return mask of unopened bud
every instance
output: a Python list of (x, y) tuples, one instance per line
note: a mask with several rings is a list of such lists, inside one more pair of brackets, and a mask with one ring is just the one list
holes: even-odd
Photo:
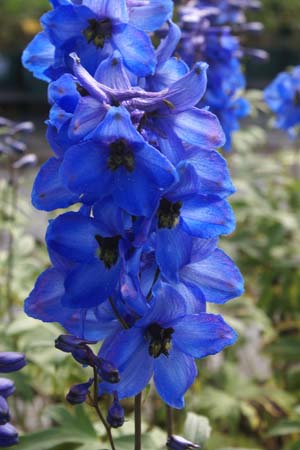
[(97, 358), (97, 370), (102, 380), (111, 383), (117, 383), (121, 380), (120, 379), (119, 373), (115, 366), (108, 361), (105, 360), (101, 358)]
[(0, 425), (5, 425), (10, 419), (10, 414), (8, 405), (4, 397), (0, 396)]
[(0, 447), (6, 448), (17, 444), (18, 442), (18, 434), (15, 428), (9, 423), (6, 424), (1, 426), (0, 427)]
[(125, 417), (123, 408), (119, 402), (117, 394), (115, 392), (114, 397), (114, 399), (112, 404), (108, 411), (107, 420), (107, 421), (111, 427), (116, 428), (121, 427), (124, 423)]
[(174, 435), (173, 435), (168, 438), (167, 445), (167, 447), (171, 450), (185, 450), (200, 449), (201, 447), (187, 440), (180, 436)]
[(0, 355), (0, 373), (7, 373), (17, 371), (23, 368), (26, 364), (25, 356), (23, 354), (15, 352), (1, 352)]
[(93, 379), (90, 379), (89, 381), (85, 383), (77, 384), (71, 387), (66, 397), (67, 401), (73, 405), (80, 404), (85, 402), (88, 394), (89, 393), (89, 389), (93, 382)]
[(6, 378), (0, 378), (0, 396), (6, 398), (14, 393), (15, 389), (15, 386), (13, 381)]

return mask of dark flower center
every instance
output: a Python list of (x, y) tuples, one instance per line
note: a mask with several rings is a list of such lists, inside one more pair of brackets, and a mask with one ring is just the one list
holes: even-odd
[(120, 238), (120, 236), (116, 236), (112, 237), (104, 238), (99, 235), (96, 235), (95, 238), (99, 246), (98, 255), (99, 259), (102, 260), (106, 268), (110, 269), (111, 267), (115, 265), (118, 259), (119, 255), (119, 250), (118, 246)]
[(162, 198), (157, 212), (158, 222), (158, 227), (161, 228), (168, 228), (170, 229), (176, 226), (179, 222), (180, 210), (182, 206), (182, 203), (178, 201), (173, 203), (166, 199), (167, 198)]
[(296, 90), (294, 95), (293, 102), (294, 106), (300, 106), (300, 91), (298, 90)]
[(101, 20), (93, 19), (88, 20), (89, 25), (83, 32), (84, 35), (88, 43), (92, 43), (98, 48), (103, 48), (105, 41), (111, 37), (112, 31), (112, 24), (110, 19), (106, 18)]
[(76, 83), (76, 89), (82, 97), (90, 96), (89, 95), (89, 94), (87, 90), (78, 83)]
[(132, 172), (134, 169), (134, 155), (128, 143), (124, 139), (120, 139), (109, 145), (111, 152), (110, 153), (108, 161), (108, 167), (113, 171), (117, 170), (118, 168), (123, 166), (128, 172)]
[(149, 325), (146, 331), (146, 338), (150, 341), (148, 351), (149, 351), (149, 355), (155, 358), (159, 357), (162, 354), (169, 357), (169, 352), (171, 348), (172, 344), (171, 339), (172, 335), (174, 332), (174, 328), (165, 328), (161, 327), (158, 323), (154, 323)]

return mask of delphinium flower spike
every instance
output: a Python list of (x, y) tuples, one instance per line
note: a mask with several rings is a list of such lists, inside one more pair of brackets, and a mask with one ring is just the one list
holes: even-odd
[[(185, 62), (173, 57), (181, 32), (171, 20), (173, 3), (168, 0), (143, 2), (131, 0), (118, 2), (103, 0), (52, 0), (53, 10), (42, 17), (43, 31), (30, 43), (23, 56), (24, 63), (36, 76), (49, 82), (49, 101), (51, 105), (47, 136), (54, 154), (40, 169), (32, 189), (32, 202), (39, 209), (49, 211), (72, 206), (72, 210), (50, 221), (46, 234), (46, 242), (52, 266), (41, 274), (25, 303), (26, 314), (46, 322), (59, 322), (70, 335), (59, 336), (55, 347), (71, 354), (76, 361), (92, 371), (89, 380), (72, 387), (67, 397), (74, 405), (88, 399), (106, 428), (113, 449), (111, 427), (120, 427), (124, 423), (123, 398), (135, 395), (138, 410), (141, 393), (152, 377), (161, 398), (170, 406), (181, 409), (184, 405), (184, 395), (195, 379), (197, 370), (194, 360), (218, 352), (236, 340), (237, 334), (220, 316), (206, 313), (206, 302), (223, 303), (243, 293), (242, 276), (232, 261), (218, 246), (218, 236), (233, 232), (235, 220), (227, 199), (234, 191), (225, 161), (217, 151), (225, 142), (224, 133), (216, 116), (205, 108), (199, 108), (207, 87), (207, 63), (201, 61), (189, 68)], [(165, 21), (167, 33), (155, 50), (149, 38)], [(112, 395), (111, 405), (106, 415), (99, 409), (98, 398), (103, 394)], [(139, 412), (136, 416), (136, 449), (140, 449)], [(97, 356), (90, 346), (101, 339), (102, 345)]]

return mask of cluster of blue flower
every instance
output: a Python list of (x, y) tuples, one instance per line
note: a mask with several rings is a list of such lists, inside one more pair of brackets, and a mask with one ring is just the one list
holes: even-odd
[[(47, 136), (55, 155), (42, 166), (34, 183), (32, 198), (35, 208), (48, 211), (81, 203), (78, 210), (62, 214), (49, 223), (46, 240), (52, 267), (41, 274), (24, 307), (28, 315), (47, 322), (58, 321), (72, 336), (61, 336), (56, 343), (57, 347), (72, 354), (77, 361), (94, 368), (100, 378), (99, 393), (113, 393), (114, 399), (108, 417), (119, 426), (122, 414), (117, 400), (139, 394), (153, 377), (159, 395), (170, 407), (183, 408), (184, 394), (194, 381), (198, 371), (194, 359), (217, 353), (236, 340), (236, 333), (220, 316), (206, 312), (206, 302), (223, 303), (243, 293), (242, 277), (232, 260), (217, 247), (219, 235), (233, 232), (235, 222), (233, 213), (226, 199), (234, 190), (225, 161), (215, 149), (224, 145), (224, 134), (216, 116), (206, 109), (197, 107), (205, 92), (207, 64), (200, 61), (191, 69), (181, 60), (172, 56), (180, 38), (179, 28), (172, 22), (172, 2), (168, 0), (52, 0), (53, 10), (42, 17), (43, 30), (29, 45), (23, 54), (23, 63), (38, 77), (48, 81), (51, 107)], [(85, 400), (91, 380), (72, 388), (67, 397), (74, 403)], [(169, 30), (155, 49), (149, 35), (166, 23)], [(87, 341), (104, 341), (97, 356), (89, 347)]]
[(255, 0), (192, 0), (179, 9), (180, 18), (183, 35), (180, 52), (190, 63), (202, 58), (209, 64), (207, 92), (201, 105), (209, 105), (211, 111), (217, 115), (223, 127), (226, 137), (225, 150), (230, 150), (232, 145), (231, 138), (233, 132), (239, 129), (239, 120), (248, 115), (251, 107), (248, 102), (242, 95), (246, 82), (242, 69), (240, 59), (245, 53), (250, 53), (256, 56), (265, 57), (264, 53), (260, 51), (241, 48), (239, 37), (232, 32), (256, 31), (261, 29), (261, 25), (257, 23), (246, 23), (245, 11), (248, 8), (259, 8), (259, 2)]
[[(10, 413), (8, 405), (6, 399), (15, 392), (15, 387), (14, 382), (6, 378), (0, 378), (0, 448), (6, 448), (12, 446), (18, 443), (18, 434), (16, 429), (9, 423), (10, 419)], [(17, 371), (24, 367), (26, 363), (24, 356), (22, 354), (14, 352), (0, 352), (0, 373), (8, 373)]]
[(300, 112), (300, 66), (297, 66), (289, 71), (280, 73), (264, 91), (264, 98), (267, 104), (276, 117), (275, 123), (275, 127), (287, 131), (289, 135), (292, 139), (299, 138)]

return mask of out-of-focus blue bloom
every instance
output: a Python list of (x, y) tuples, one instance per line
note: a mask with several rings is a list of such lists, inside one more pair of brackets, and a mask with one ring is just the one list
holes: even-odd
[(0, 447), (6, 448), (17, 444), (19, 440), (17, 430), (9, 423), (4, 424), (6, 425), (0, 425)]
[(13, 381), (9, 379), (5, 378), (0, 378), (0, 396), (6, 398), (13, 394), (15, 391), (15, 386)]
[(124, 410), (119, 401), (117, 392), (114, 392), (114, 397), (113, 402), (108, 411), (107, 417), (107, 421), (110, 426), (114, 428), (118, 428), (122, 426), (124, 423), (125, 419), (125, 415)]
[(300, 65), (287, 72), (283, 72), (278, 75), (264, 91), (264, 97), (265, 101), (271, 110), (275, 115), (275, 127), (281, 129), (288, 131), (291, 138), (295, 138), (298, 137), (299, 133), (296, 127), (300, 125)]
[(26, 364), (25, 356), (23, 354), (15, 352), (0, 352), (0, 373), (8, 373), (12, 372), (17, 371), (23, 368)]
[[(249, 114), (250, 109), (248, 101), (241, 96), (246, 84), (240, 61), (242, 55), (249, 52), (241, 47), (238, 37), (234, 36), (232, 28), (226, 24), (237, 23), (245, 27), (245, 19), (244, 12), (247, 7), (253, 7), (253, 2), (232, 2), (227, 0), (205, 1), (191, 2), (180, 9), (180, 18), (183, 29), (183, 36), (180, 45), (180, 53), (191, 62), (200, 58), (209, 63), (207, 92), (201, 105), (208, 105), (210, 109), (220, 120), (226, 136), (225, 150), (231, 150), (231, 136), (233, 132), (239, 129), (239, 120)], [(257, 26), (248, 26), (249, 29), (256, 30)]]
[(75, 405), (83, 403), (86, 401), (89, 391), (89, 389), (93, 383), (93, 379), (90, 379), (88, 382), (74, 385), (71, 387), (66, 397), (67, 401), (73, 405)]
[[(236, 340), (236, 333), (223, 320), (220, 316), (205, 313), (199, 314), (186, 314), (186, 305), (184, 299), (175, 289), (168, 285), (162, 283), (152, 298), (150, 310), (131, 329), (122, 331), (105, 340), (99, 354), (103, 357), (113, 362), (119, 369), (121, 381), (114, 386), (120, 398), (130, 397), (142, 391), (153, 375), (155, 384), (159, 394), (168, 405), (181, 409), (184, 405), (183, 395), (193, 382), (197, 374), (194, 358), (201, 358), (218, 352)], [(100, 384), (100, 391), (112, 390), (108, 384)]]
[(185, 439), (180, 436), (174, 435), (173, 435), (168, 438), (167, 445), (167, 447), (171, 450), (185, 450), (200, 449), (201, 447)]
[(5, 425), (6, 423), (10, 421), (10, 414), (8, 405), (4, 397), (0, 396), (0, 425)]

